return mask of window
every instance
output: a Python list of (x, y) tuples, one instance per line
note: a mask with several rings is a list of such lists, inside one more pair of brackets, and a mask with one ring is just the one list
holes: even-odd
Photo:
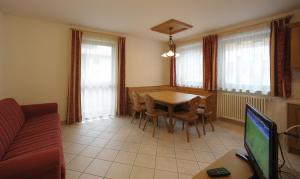
[(218, 87), (222, 90), (232, 90), (244, 92), (252, 92), (250, 93), (260, 92), (267, 95), (270, 91), (270, 43), (270, 27), (263, 27), (257, 29), (232, 35), (228, 35), (220, 38), (219, 40), (218, 55)]
[(178, 47), (176, 51), (181, 54), (180, 55), (180, 56), (176, 58), (176, 83), (178, 86), (191, 87), (195, 87), (199, 88), (203, 86), (203, 66), (202, 47), (202, 43), (197, 43), (195, 44), (191, 44), (179, 47)]
[(81, 71), (81, 87), (82, 109), (83, 119), (90, 119), (97, 118), (102, 116), (115, 115), (116, 111), (116, 100), (117, 88), (116, 86), (117, 82), (116, 67), (117, 69), (116, 48), (116, 42), (112, 40), (108, 39), (98, 38), (94, 38), (83, 36), (82, 46)]

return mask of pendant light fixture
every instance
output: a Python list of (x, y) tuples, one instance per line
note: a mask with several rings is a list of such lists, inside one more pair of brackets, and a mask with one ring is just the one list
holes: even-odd
[(174, 19), (171, 19), (169, 20), (151, 28), (151, 30), (165, 34), (168, 34), (169, 36), (169, 43), (168, 41), (169, 50), (161, 55), (162, 57), (166, 58), (175, 57), (173, 56), (177, 57), (181, 54), (177, 53), (176, 54), (175, 45), (175, 44), (172, 38), (172, 35), (179, 32), (184, 31), (193, 27), (193, 26), (188, 24)]
[(169, 32), (169, 40), (168, 44), (169, 48), (169, 51), (162, 54), (161, 56), (165, 58), (172, 57), (174, 56), (177, 57), (181, 54), (175, 52), (174, 50), (175, 44), (172, 38), (171, 31), (172, 33), (172, 27), (170, 27), (169, 30), (170, 34)]

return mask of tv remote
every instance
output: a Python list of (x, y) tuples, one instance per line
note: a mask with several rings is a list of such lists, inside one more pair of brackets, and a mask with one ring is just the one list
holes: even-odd
[(213, 177), (220, 177), (229, 176), (231, 173), (226, 169), (222, 167), (223, 168), (216, 168), (207, 170), (207, 172), (208, 176)]

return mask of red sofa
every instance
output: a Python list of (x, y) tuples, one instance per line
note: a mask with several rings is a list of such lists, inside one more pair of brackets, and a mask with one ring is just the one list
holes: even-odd
[(20, 106), (14, 99), (8, 98), (0, 101), (0, 178), (3, 179), (10, 178), (8, 179), (23, 178), (46, 179), (65, 178), (65, 168), (62, 144), (60, 126), (60, 118), (57, 109), (58, 107), (56, 103), (38, 104)]

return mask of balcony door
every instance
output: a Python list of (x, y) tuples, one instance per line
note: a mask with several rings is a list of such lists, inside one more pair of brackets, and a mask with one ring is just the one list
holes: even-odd
[(108, 39), (99, 37), (95, 37), (83, 36), (81, 53), (81, 91), (82, 111), (83, 119), (87, 120), (98, 119), (105, 116), (112, 116), (116, 114), (117, 98), (117, 49), (117, 42), (113, 39)]

